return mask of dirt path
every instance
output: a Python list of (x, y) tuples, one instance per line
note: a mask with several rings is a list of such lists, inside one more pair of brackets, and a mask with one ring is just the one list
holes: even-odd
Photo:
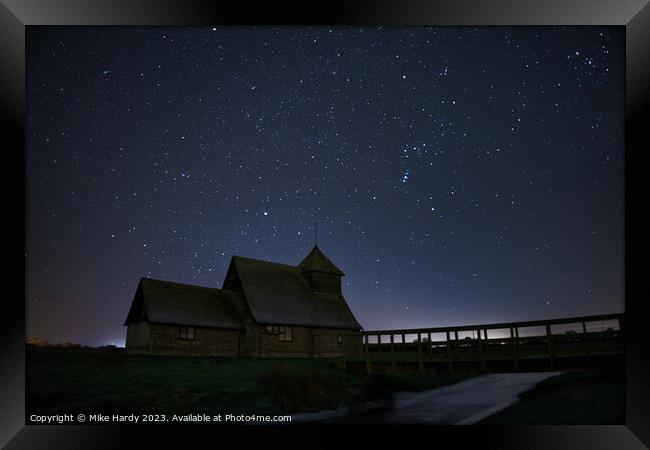
[(472, 424), (516, 402), (519, 394), (531, 389), (538, 383), (545, 379), (559, 374), (561, 372), (542, 372), (540, 373), (510, 373), (482, 375), (456, 384), (418, 393), (399, 392), (394, 396), (395, 403), (393, 408), (382, 415), (382, 422), (407, 423), (452, 424)]
[(391, 409), (370, 413), (355, 417), (349, 416), (328, 419), (327, 416), (320, 418), (327, 422), (350, 423), (386, 423), (431, 424), (472, 424), (516, 402), (519, 394), (531, 389), (542, 380), (559, 374), (562, 372), (541, 372), (537, 373), (506, 373), (482, 375), (455, 384), (421, 392), (399, 392), (394, 395), (394, 403)]

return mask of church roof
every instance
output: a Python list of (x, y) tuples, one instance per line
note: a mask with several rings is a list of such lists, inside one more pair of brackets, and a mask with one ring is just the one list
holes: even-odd
[(236, 292), (218, 289), (164, 281), (147, 278), (141, 278), (130, 312), (125, 323), (138, 322), (144, 317), (150, 322), (191, 326), (233, 329), (242, 329), (243, 325), (237, 309), (238, 296)]
[(298, 266), (302, 272), (308, 272), (313, 271), (339, 275), (343, 276), (344, 274), (316, 245), (308, 255), (303, 260)]
[(300, 267), (234, 256), (231, 261), (237, 272), (252, 315), (256, 322), (271, 324), (330, 328), (361, 329), (342, 295), (314, 293), (301, 271)]
[(141, 279), (126, 320), (125, 325), (145, 320), (154, 323), (230, 329), (244, 329), (244, 312), (248, 309), (256, 323), (326, 328), (353, 329), (357, 330), (362, 328), (353, 315), (343, 296), (339, 293), (314, 292), (302, 272), (312, 271), (343, 274), (315, 247), (300, 266), (282, 264), (234, 256), (226, 278), (237, 276), (240, 286), (233, 290), (204, 287), (145, 278)]

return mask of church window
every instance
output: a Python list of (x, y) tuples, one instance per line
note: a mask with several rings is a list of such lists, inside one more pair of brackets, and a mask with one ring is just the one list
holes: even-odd
[(194, 340), (195, 336), (195, 328), (193, 327), (180, 327), (180, 336), (179, 336), (181, 340)]
[(292, 331), (291, 327), (285, 326), (281, 327), (279, 327), (279, 334), (278, 332), (279, 337), (279, 341), (287, 342), (291, 342), (292, 340)]
[(268, 333), (274, 335), (278, 335), (278, 340), (282, 342), (292, 342), (292, 328), (289, 326), (284, 326), (268, 325), (266, 328)]

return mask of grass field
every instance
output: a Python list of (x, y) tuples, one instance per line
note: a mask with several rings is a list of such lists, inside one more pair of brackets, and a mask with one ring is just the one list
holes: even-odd
[[(389, 398), (393, 391), (420, 391), (460, 381), (475, 374), (426, 375), (406, 374), (365, 375), (348, 373), (341, 369), (337, 360), (297, 358), (226, 358), (132, 355), (117, 351), (42, 349), (29, 348), (27, 352), (27, 410), (31, 414), (82, 413), (124, 414), (249, 414), (264, 415), (287, 414), (348, 406), (354, 409), (365, 402)], [(625, 383), (622, 371), (578, 372), (565, 373), (542, 382), (536, 388), (521, 395), (518, 403), (480, 422), (485, 424), (624, 424), (625, 408)]]
[(480, 424), (491, 425), (560, 425), (565, 424), (578, 425), (625, 424), (625, 381), (623, 369), (618, 371), (580, 372), (568, 372), (542, 381), (536, 388), (520, 395), (519, 402), (481, 421)]
[(134, 413), (169, 414), (280, 414), (336, 408), (343, 405), (354, 407), (361, 403), (387, 397), (391, 392), (401, 390), (423, 390), (462, 380), (471, 375), (452, 375), (422, 376), (414, 374), (364, 376), (347, 373), (341, 369), (336, 360), (292, 358), (223, 358), (135, 355), (118, 352), (27, 348), (27, 409), (30, 414), (81, 413), (128, 414)]

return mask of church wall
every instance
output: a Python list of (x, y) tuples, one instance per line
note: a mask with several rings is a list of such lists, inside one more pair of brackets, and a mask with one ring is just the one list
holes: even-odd
[[(349, 356), (351, 350), (350, 343), (355, 340), (351, 336), (358, 335), (358, 333), (350, 330), (302, 327), (292, 326), (292, 341), (288, 342), (279, 340), (279, 336), (268, 332), (266, 327), (258, 324), (254, 324), (249, 330), (257, 341), (257, 351), (247, 354), (251, 356), (274, 357), (328, 357), (333, 358), (341, 356), (342, 347)], [(338, 335), (343, 336), (340, 344), (338, 341)]]
[[(126, 351), (132, 353), (145, 353), (206, 356), (250, 356), (273, 357), (316, 357), (333, 358), (340, 357), (343, 348), (347, 357), (360, 350), (358, 343), (358, 332), (341, 329), (298, 327), (292, 327), (292, 342), (279, 341), (279, 335), (268, 332), (266, 327), (253, 322), (247, 324), (247, 333), (241, 333), (237, 330), (228, 330), (208, 328), (195, 328), (193, 341), (180, 339), (180, 326), (142, 322), (129, 325), (127, 330)], [(341, 344), (337, 341), (341, 334)]]
[[(334, 329), (314, 329), (313, 332), (317, 337), (315, 342), (317, 343), (314, 356), (319, 357), (340, 357), (343, 349), (345, 348), (346, 355), (350, 355), (350, 345), (354, 338), (359, 333), (348, 330)], [(339, 344), (339, 336), (341, 336), (340, 340)]]
[(151, 327), (147, 322), (128, 324), (125, 346), (127, 352), (137, 353), (146, 352), (148, 351)]
[(146, 322), (141, 322), (137, 323), (133, 323), (128, 326), (126, 330), (126, 341), (124, 345), (128, 353), (143, 353), (149, 351), (149, 340), (151, 333), (151, 326)]
[(240, 335), (240, 354), (246, 356), (250, 355), (253, 356), (259, 354), (259, 330), (255, 326), (254, 320), (248, 304), (245, 299), (244, 291), (237, 272), (232, 264), (231, 264), (224, 281), (222, 289), (234, 291), (239, 293), (236, 304), (236, 307), (242, 320), (243, 325), (247, 332)]
[(272, 357), (307, 357), (311, 356), (312, 350), (310, 329), (302, 327), (291, 327), (292, 331), (292, 341), (289, 342), (279, 341), (279, 336), (268, 332), (266, 326), (255, 324), (254, 326), (256, 330), (259, 342), (259, 356)]
[(180, 326), (163, 324), (153, 324), (151, 327), (151, 353), (166, 354), (191, 355), (214, 356), (239, 356), (240, 330), (232, 330), (196, 327), (194, 330), (194, 340), (186, 340), (180, 339)]

